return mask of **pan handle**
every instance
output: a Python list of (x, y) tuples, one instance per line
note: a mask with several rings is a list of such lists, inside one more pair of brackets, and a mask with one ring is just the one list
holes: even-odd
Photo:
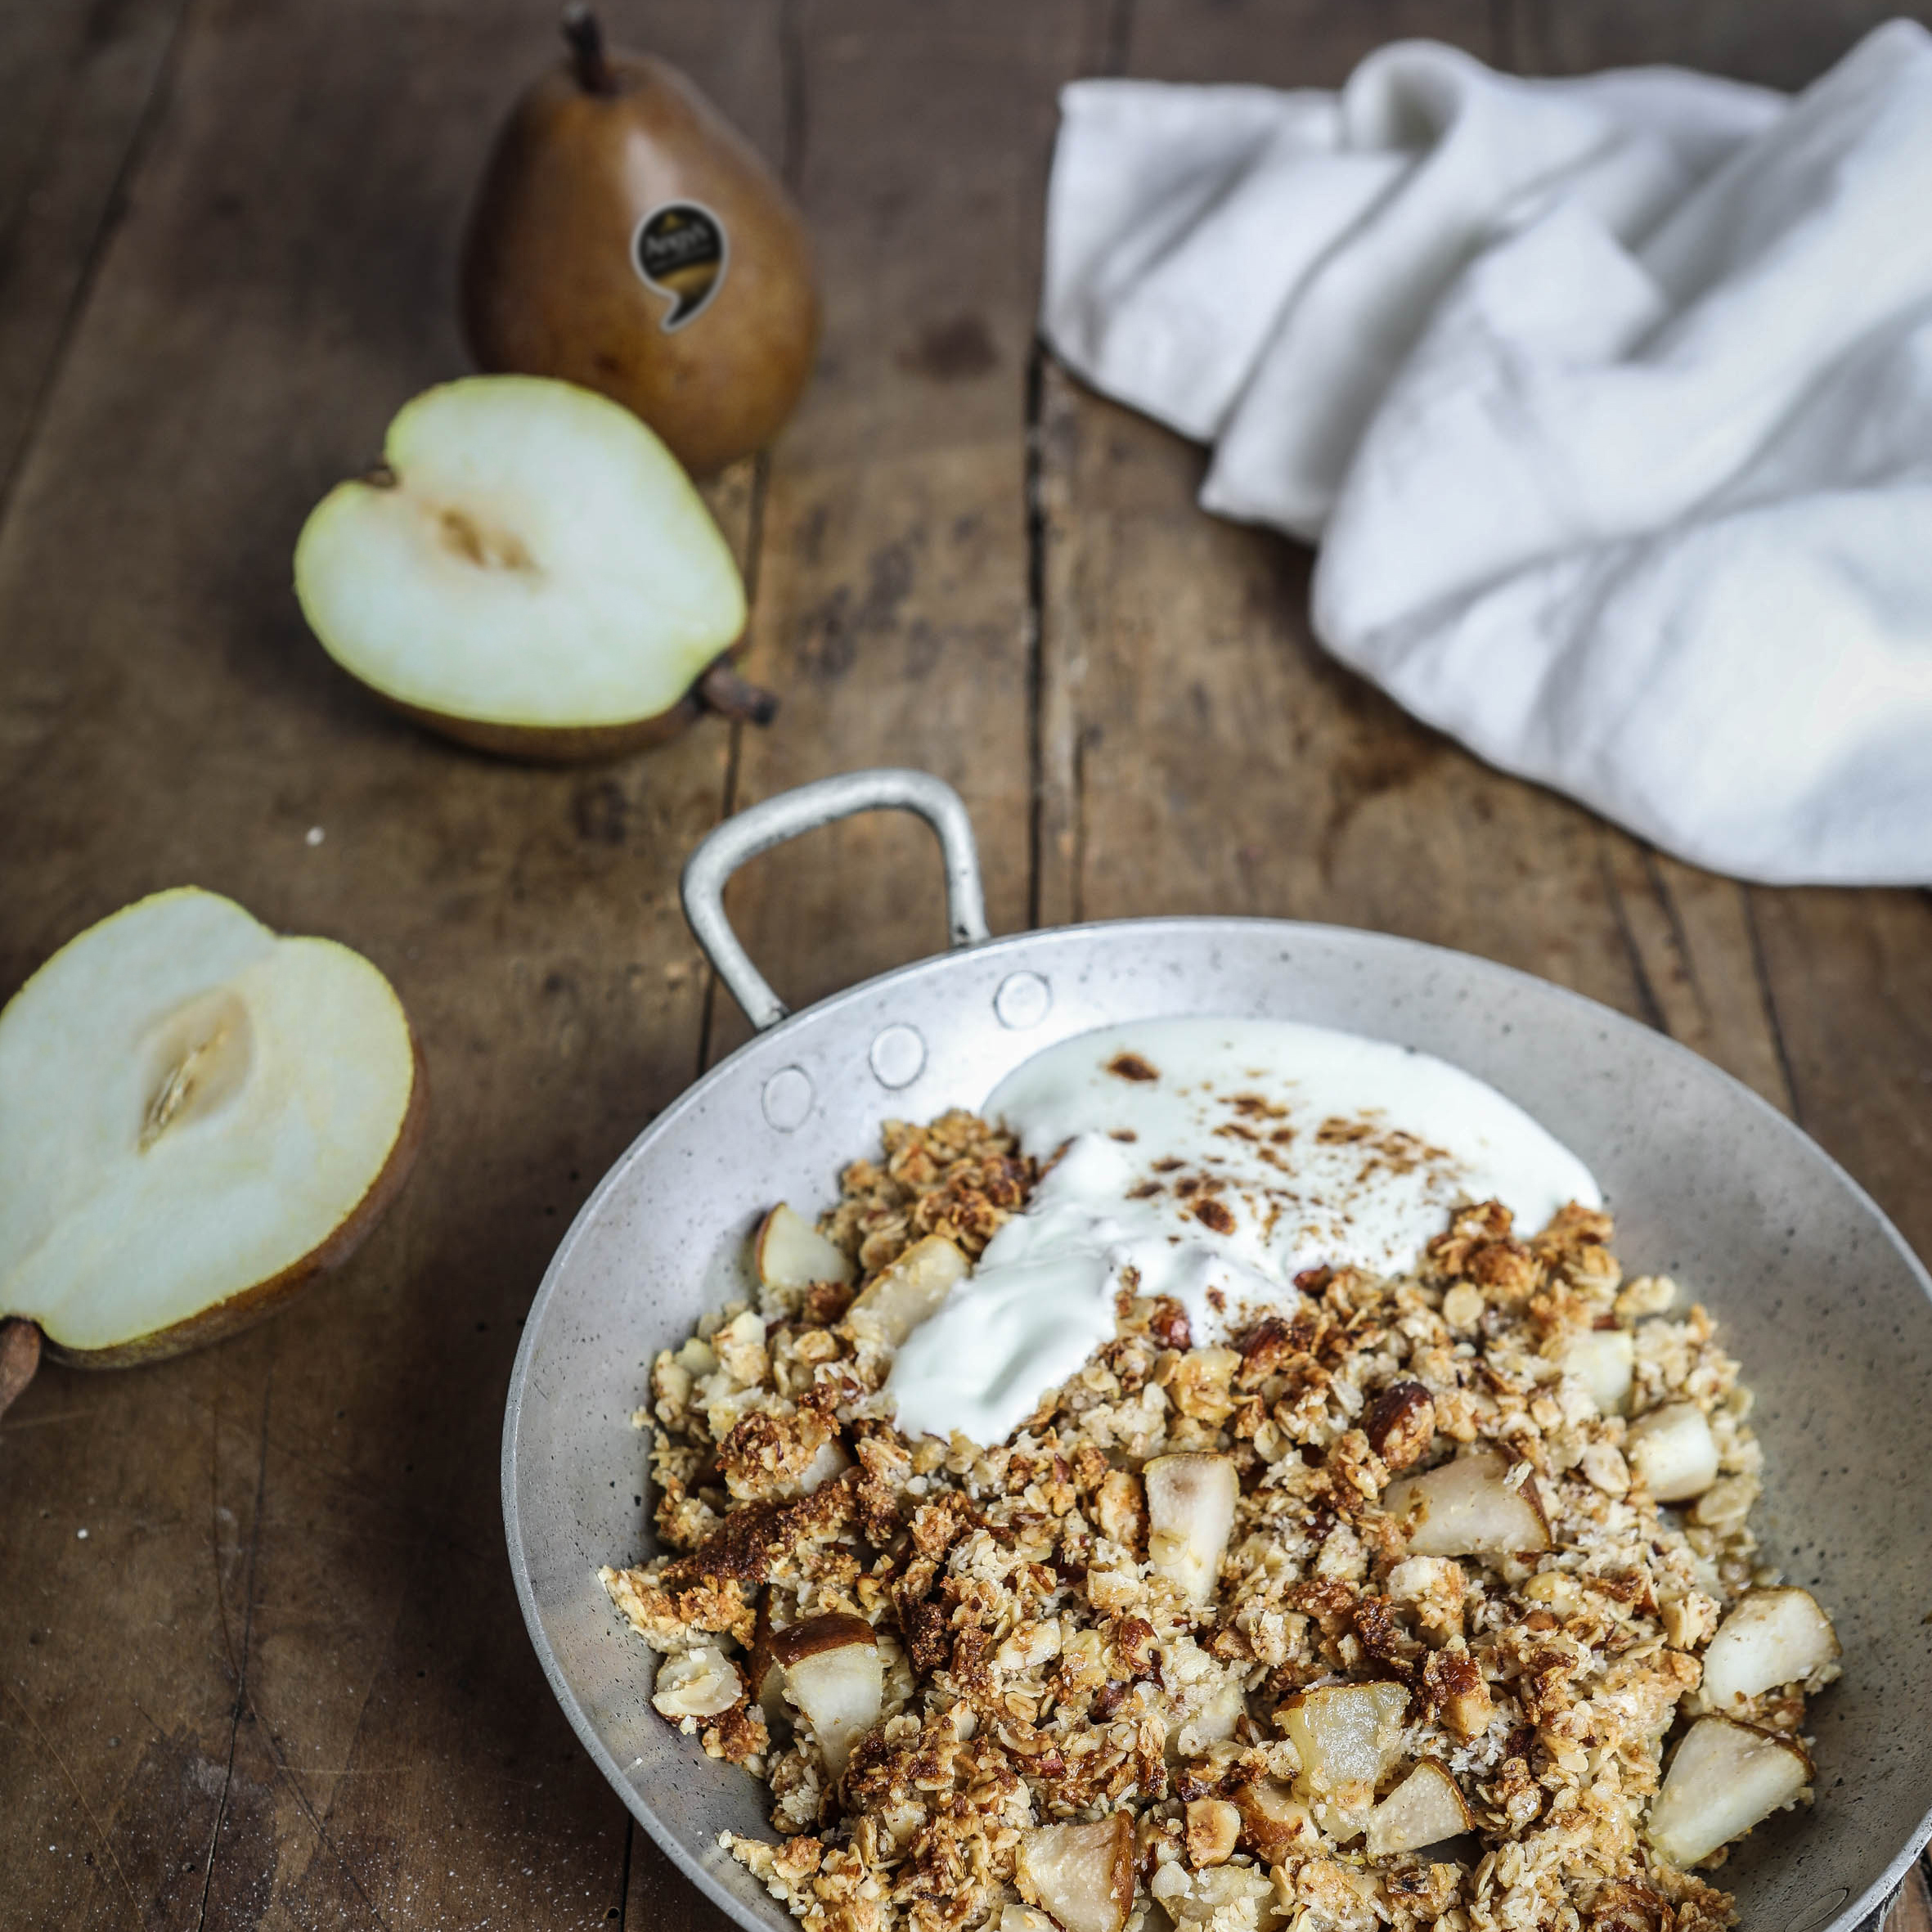
[(988, 939), (978, 857), (970, 819), (959, 794), (941, 780), (912, 768), (877, 768), (842, 774), (800, 786), (747, 808), (715, 828), (693, 851), (682, 872), (681, 891), (687, 922), (707, 957), (754, 1027), (762, 1031), (785, 1018), (789, 1009), (757, 969), (730, 924), (722, 899), (726, 882), (742, 865), (769, 848), (838, 820), (875, 809), (910, 810), (928, 821), (939, 838), (946, 872), (950, 945), (956, 949)]

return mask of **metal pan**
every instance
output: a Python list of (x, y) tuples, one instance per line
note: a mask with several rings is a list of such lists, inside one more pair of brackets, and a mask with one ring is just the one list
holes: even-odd
[[(1634, 1269), (1674, 1274), (1714, 1308), (1761, 1400), (1755, 1417), (1767, 1459), (1766, 1555), (1832, 1610), (1845, 1647), (1844, 1678), (1814, 1705), (1818, 1804), (1761, 1826), (1723, 1869), (1746, 1927), (1768, 1932), (1838, 1932), (1883, 1907), (1932, 1823), (1932, 1281), (1867, 1195), (1806, 1136), (1744, 1087), (1669, 1040), (1579, 996), (1486, 961), (1379, 934), (1285, 922), (1228, 919), (1148, 919), (988, 939), (970, 824), (956, 794), (923, 773), (878, 770), (823, 781), (750, 808), (710, 835), (685, 869), (685, 905), (697, 937), (760, 1032), (651, 1123), (591, 1196), (552, 1260), (527, 1323), (509, 1395), (501, 1472), (508, 1543), (519, 1594), (542, 1667), (578, 1736), (633, 1813), (685, 1873), (745, 1927), (784, 1928), (792, 1921), (715, 1844), (720, 1831), (771, 1836), (761, 1786), (664, 1725), (649, 1706), (649, 1654), (611, 1611), (594, 1571), (651, 1551), (644, 1438), (630, 1426), (655, 1350), (685, 1338), (702, 1312), (748, 1288), (745, 1238), (767, 1205), (783, 1197), (808, 1215), (830, 1204), (838, 1168), (873, 1147), (882, 1121), (978, 1106), (1010, 1069), (1051, 1042), (1107, 1023), (1183, 1014), (1278, 1016), (1350, 1030), (1427, 1049), (1485, 1078), (1551, 1127), (1596, 1170), (1617, 1215), (1619, 1251)], [(937, 832), (946, 867), (953, 949), (789, 1016), (731, 932), (721, 902), (725, 881), (750, 856), (833, 820), (883, 806), (916, 811)]]

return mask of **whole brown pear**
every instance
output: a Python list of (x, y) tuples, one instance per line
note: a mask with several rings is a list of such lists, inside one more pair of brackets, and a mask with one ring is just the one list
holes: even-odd
[(461, 267), (463, 321), (473, 353), (484, 370), (555, 377), (604, 393), (646, 420), (690, 473), (706, 475), (769, 443), (791, 412), (811, 372), (820, 317), (806, 231), (789, 198), (754, 151), (679, 71), (654, 58), (608, 52), (589, 9), (573, 6), (564, 16), (569, 56), (521, 97), (494, 146), (469, 223)]

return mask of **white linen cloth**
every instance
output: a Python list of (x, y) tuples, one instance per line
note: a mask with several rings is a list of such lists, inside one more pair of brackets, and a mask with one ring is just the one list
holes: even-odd
[(1418, 715), (1503, 768), (1567, 791), (1669, 851), (1708, 867), (1772, 883), (1932, 883), (1932, 35), (1894, 20), (1795, 99), (1674, 69), (1523, 81), (1434, 43), (1395, 43), (1366, 59), (1339, 93), (1086, 81), (1066, 88), (1049, 197), (1043, 330), (1057, 353), (1098, 388), (1215, 447), (1202, 505), (1320, 541), (1312, 611), (1321, 641)]

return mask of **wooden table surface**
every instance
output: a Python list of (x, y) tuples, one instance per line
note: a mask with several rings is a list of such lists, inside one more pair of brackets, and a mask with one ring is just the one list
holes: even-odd
[[(0, 29), (0, 992), (83, 925), (154, 888), (189, 881), (235, 896), (277, 928), (346, 940), (389, 974), (418, 1022), (432, 1075), (429, 1145), (400, 1207), (344, 1275), (243, 1338), (159, 1368), (97, 1376), (48, 1368), (0, 1426), (0, 1925), (11, 1928), (680, 1926), (716, 1919), (636, 1830), (576, 1744), (542, 1682), (511, 1592), (497, 1504), (498, 1430), (518, 1328), (555, 1242), (595, 1180), (644, 1123), (744, 1031), (699, 959), (675, 901), (678, 865), (701, 833), (741, 805), (812, 776), (883, 761), (925, 766), (962, 790), (980, 832), (994, 930), (1130, 914), (1248, 913), (1359, 923), (1471, 950), (1553, 978), (1676, 1035), (1796, 1117), (1932, 1254), (1932, 905), (1916, 892), (1750, 890), (1669, 860), (1558, 798), (1489, 771), (1322, 657), (1307, 632), (1305, 550), (1196, 510), (1202, 453), (1072, 383), (1033, 343), (1043, 189), (1058, 84), (1086, 73), (1330, 84), (1383, 39), (1427, 33), (1527, 73), (1671, 58), (1783, 84), (1808, 80), (1894, 7), (1879, 0), (609, 0), (613, 35), (681, 62), (787, 174), (817, 235), (828, 320), (815, 383), (783, 440), (711, 492), (753, 590), (751, 667), (785, 703), (769, 733), (706, 723), (672, 748), (595, 771), (534, 771), (463, 753), (396, 721), (336, 672), (305, 632), (290, 589), (290, 546), (310, 504), (371, 457), (398, 402), (465, 366), (452, 317), (453, 238), (491, 129), (551, 45), (541, 0), (15, 0)], [(820, 833), (741, 877), (732, 910), (782, 992), (802, 1003), (942, 943), (941, 885), (924, 833), (878, 818)]]

